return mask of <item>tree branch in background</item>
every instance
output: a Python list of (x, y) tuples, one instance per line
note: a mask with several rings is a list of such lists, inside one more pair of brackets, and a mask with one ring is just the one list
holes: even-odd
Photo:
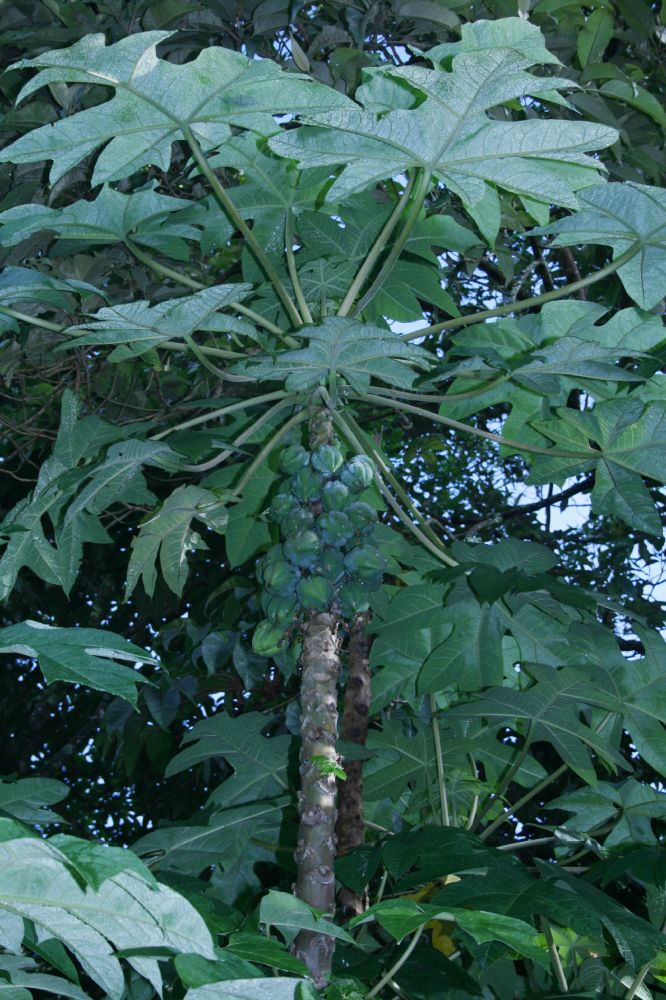
[[(341, 740), (360, 745), (365, 745), (367, 736), (371, 691), (369, 658), (372, 640), (365, 630), (371, 614), (367, 613), (358, 617), (351, 630), (348, 653), (348, 673), (341, 724)], [(363, 819), (363, 789), (362, 760), (344, 760), (346, 780), (338, 782), (338, 817), (336, 827), (338, 857), (343, 855), (364, 842), (365, 834)], [(345, 916), (357, 915), (365, 910), (365, 901), (360, 895), (344, 887), (338, 895), (338, 902)]]
[(475, 523), (465, 530), (466, 536), (475, 534), (484, 527), (517, 517), (537, 512), (543, 509), (548, 509), (577, 495), (588, 492), (594, 484), (594, 476), (591, 475), (580, 481), (552, 496), (547, 496), (528, 504), (514, 505), (496, 513), (491, 517)]

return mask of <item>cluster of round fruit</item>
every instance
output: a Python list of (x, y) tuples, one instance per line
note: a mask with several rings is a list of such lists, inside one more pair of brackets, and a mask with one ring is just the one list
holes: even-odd
[(368, 608), (370, 595), (381, 585), (385, 561), (373, 536), (377, 518), (376, 509), (356, 498), (373, 482), (374, 464), (367, 456), (358, 455), (346, 461), (337, 446), (325, 444), (311, 452), (300, 445), (287, 446), (281, 457), (281, 467), (289, 476), (272, 502), (269, 512), (271, 519), (279, 524), (282, 542), (270, 549), (257, 565), (257, 576), (262, 586), (261, 604), (268, 618), (254, 630), (253, 649), (264, 655), (275, 655), (280, 647), (285, 631), (309, 611), (331, 609), (349, 619)]

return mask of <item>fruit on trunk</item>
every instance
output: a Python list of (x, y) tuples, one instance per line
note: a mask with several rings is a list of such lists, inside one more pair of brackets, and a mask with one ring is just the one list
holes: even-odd
[(324, 544), (342, 548), (350, 541), (354, 534), (354, 528), (350, 520), (342, 510), (322, 513), (316, 520), (316, 528)]
[(293, 511), (299, 507), (297, 498), (290, 493), (283, 492), (276, 495), (273, 499), (270, 506), (269, 511), (270, 518), (279, 524)]
[(350, 501), (350, 493), (348, 487), (338, 480), (331, 480), (323, 486), (321, 498), (322, 506), (325, 511), (345, 511)]
[(282, 452), (280, 463), (283, 471), (290, 475), (295, 474), (309, 465), (310, 459), (310, 453), (301, 445), (291, 445)]
[(322, 477), (310, 468), (303, 468), (293, 476), (291, 481), (292, 491), (295, 497), (301, 501), (310, 502), (318, 500), (321, 494), (322, 486)]
[(374, 464), (371, 459), (364, 455), (358, 456), (358, 455), (343, 465), (338, 478), (354, 492), (360, 492), (372, 484), (374, 476)]
[(313, 527), (315, 519), (314, 514), (309, 507), (299, 505), (291, 510), (282, 521), (281, 526), (281, 531), (284, 538)]
[(311, 461), (313, 468), (322, 474), (328, 476), (334, 475), (342, 465), (344, 460), (342, 453), (334, 445), (324, 444), (317, 448), (312, 455)]
[(369, 599), (370, 595), (368, 589), (362, 585), (359, 581), (349, 581), (343, 585), (340, 589), (338, 597), (341, 613), (346, 618), (352, 618), (357, 614), (367, 611), (369, 607)]
[(278, 628), (284, 628), (291, 623), (297, 610), (297, 603), (293, 597), (284, 597), (276, 595), (272, 595), (267, 597), (266, 601), (262, 603), (267, 616), (271, 623)]
[(321, 554), (318, 567), (322, 574), (327, 577), (332, 584), (338, 583), (345, 574), (344, 558), (338, 548), (326, 547)]
[(282, 559), (264, 566), (263, 571), (264, 584), (267, 590), (271, 593), (280, 596), (288, 596), (293, 594), (300, 577), (298, 569), (293, 566), (285, 559)]
[(346, 514), (358, 532), (365, 533), (371, 531), (377, 520), (377, 513), (369, 504), (359, 501), (347, 505), (345, 509)]
[(366, 544), (355, 547), (349, 551), (345, 557), (345, 567), (352, 577), (362, 582), (370, 583), (381, 577), (385, 567), (385, 560), (379, 549), (375, 545)]
[(290, 536), (283, 545), (284, 554), (290, 562), (298, 566), (310, 569), (314, 569), (317, 563), (321, 546), (318, 534), (311, 530), (305, 530)]
[(255, 629), (252, 640), (252, 647), (254, 652), (262, 656), (273, 656), (279, 653), (284, 634), (282, 629), (277, 627), (270, 621), (264, 619)]
[(297, 591), (299, 602), (304, 609), (319, 610), (327, 606), (331, 601), (333, 594), (333, 588), (331, 584), (324, 576), (316, 575), (308, 577), (302, 578), (298, 585)]

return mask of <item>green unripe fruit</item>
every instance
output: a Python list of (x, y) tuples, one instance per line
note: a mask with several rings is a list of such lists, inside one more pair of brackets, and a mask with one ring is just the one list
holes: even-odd
[(343, 577), (345, 572), (344, 559), (339, 549), (333, 548), (325, 548), (320, 557), (318, 567), (320, 571), (331, 583), (335, 584)]
[(263, 583), (265, 578), (265, 569), (270, 563), (275, 562), (283, 558), (282, 546), (278, 544), (272, 547), (264, 556), (257, 560), (255, 573), (259, 583)]
[(267, 657), (277, 655), (280, 651), (280, 647), (283, 637), (283, 630), (277, 627), (267, 620), (260, 622), (253, 633), (252, 644), (253, 651), (259, 655)]
[(344, 617), (349, 618), (356, 614), (366, 612), (369, 608), (369, 595), (367, 590), (362, 584), (357, 581), (349, 581), (341, 587), (338, 597), (339, 597), (341, 613)]
[(366, 544), (353, 548), (345, 557), (345, 566), (350, 575), (361, 582), (371, 583), (382, 576), (385, 566), (385, 560), (379, 549), (375, 545)]
[(346, 545), (352, 539), (354, 532), (353, 525), (345, 513), (341, 511), (332, 511), (321, 514), (317, 519), (316, 526), (323, 542), (328, 545), (332, 545), (340, 548)]
[(301, 501), (308, 502), (318, 500), (321, 494), (322, 486), (321, 476), (309, 468), (302, 469), (292, 477), (291, 484), (293, 494)]
[(269, 513), (272, 520), (279, 523), (292, 511), (298, 507), (298, 500), (290, 493), (280, 493), (275, 496), (269, 508)]
[(340, 480), (353, 491), (359, 492), (371, 485), (374, 477), (374, 463), (366, 456), (361, 455), (353, 458), (343, 466), (340, 472)]
[(344, 458), (339, 449), (332, 445), (328, 444), (324, 444), (317, 448), (313, 454), (311, 459), (313, 468), (327, 476), (334, 475), (343, 463)]
[(310, 576), (312, 577), (302, 578), (298, 584), (297, 593), (300, 605), (306, 609), (319, 610), (325, 607), (330, 603), (333, 593), (333, 588), (329, 581), (323, 576)]
[(361, 501), (356, 501), (345, 508), (345, 512), (358, 532), (365, 533), (372, 529), (377, 520), (377, 513), (371, 506)]
[(346, 511), (349, 501), (350, 495), (348, 487), (338, 480), (333, 480), (324, 484), (321, 497), (322, 505), (325, 511)]
[(297, 566), (315, 569), (321, 546), (320, 539), (314, 531), (306, 530), (289, 537), (285, 542), (283, 547), (286, 557)]
[(297, 610), (297, 604), (293, 597), (283, 597), (275, 595), (269, 597), (265, 604), (261, 601), (268, 618), (272, 624), (279, 628), (284, 628), (291, 623)]
[(310, 454), (302, 445), (291, 445), (285, 449), (282, 453), (280, 461), (281, 467), (286, 473), (292, 475), (297, 473), (308, 466), (310, 461)]
[(284, 536), (287, 537), (302, 531), (312, 528), (314, 524), (314, 514), (308, 507), (297, 506), (284, 518), (281, 525), (281, 529)]
[(284, 558), (282, 547), (280, 544), (276, 544), (267, 551), (264, 557), (264, 566), (276, 562)]
[(283, 558), (282, 560), (265, 565), (263, 571), (264, 585), (269, 592), (275, 595), (282, 596), (289, 596), (293, 593), (300, 578), (299, 571)]

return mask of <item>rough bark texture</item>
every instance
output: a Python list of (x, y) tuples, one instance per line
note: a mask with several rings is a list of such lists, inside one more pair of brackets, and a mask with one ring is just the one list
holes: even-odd
[[(336, 850), (335, 836), (337, 787), (335, 776), (323, 774), (312, 758), (323, 757), (337, 764), (337, 685), (340, 667), (338, 630), (340, 619), (329, 611), (313, 613), (303, 630), (303, 645), (301, 657), (301, 789), (299, 795), (299, 830), (295, 858), (297, 865), (296, 895), (315, 908), (333, 917), (335, 910), (335, 883), (334, 862)], [(326, 935), (301, 930), (294, 943), (294, 952), (306, 965), (316, 987), (321, 989), (328, 983), (336, 939)], [(330, 412), (321, 409), (314, 412), (310, 421), (310, 446), (313, 450), (319, 445), (331, 442), (334, 436)]]
[[(335, 908), (335, 876), (334, 871), (336, 808), (336, 781), (334, 775), (323, 775), (312, 757), (324, 757), (336, 763), (337, 707), (337, 681), (339, 670), (337, 623), (336, 617), (327, 612), (315, 613), (305, 628), (301, 661), (302, 669), (301, 692), (301, 790), (299, 800), (300, 821), (296, 856), (298, 868), (296, 894), (313, 907), (333, 916)], [(305, 963), (316, 986), (320, 988), (326, 984), (330, 972), (335, 940), (330, 936), (303, 931), (296, 938), (294, 953)]]
[[(364, 745), (367, 737), (371, 687), (369, 660), (371, 640), (365, 629), (370, 614), (358, 617), (351, 631), (348, 654), (348, 672), (341, 726), (341, 738), (348, 742)], [(362, 761), (351, 760), (345, 762), (346, 781), (340, 781), (338, 786), (337, 853), (342, 855), (364, 842)], [(349, 889), (343, 888), (338, 895), (339, 906), (346, 917), (362, 913), (366, 907), (366, 899)]]

